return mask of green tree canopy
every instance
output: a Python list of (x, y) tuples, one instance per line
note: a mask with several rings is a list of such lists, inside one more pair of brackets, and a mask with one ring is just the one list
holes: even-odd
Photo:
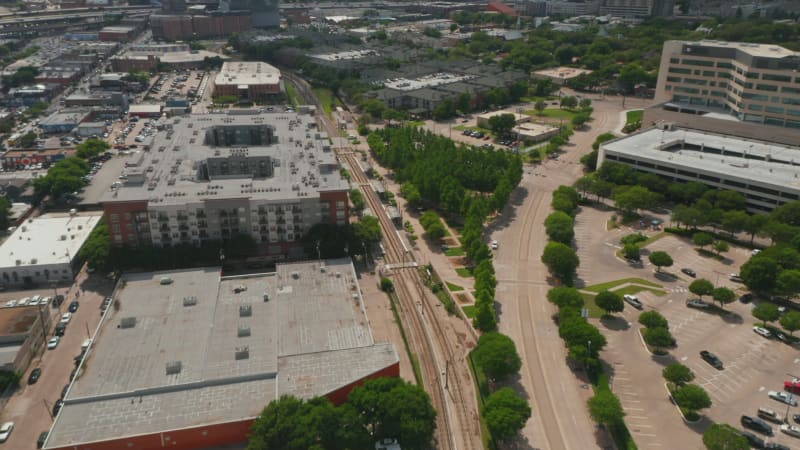
[(780, 293), (789, 297), (796, 297), (800, 291), (800, 270), (794, 269), (781, 271), (776, 280), (777, 289)]
[(779, 271), (779, 266), (775, 260), (766, 256), (758, 255), (759, 256), (753, 257), (742, 265), (740, 271), (740, 275), (746, 286), (753, 291), (762, 292), (768, 292), (774, 289), (776, 283), (777, 275)]
[(766, 326), (766, 322), (772, 322), (776, 320), (780, 317), (780, 313), (777, 306), (771, 303), (761, 303), (752, 308), (752, 315), (756, 318), (763, 321), (763, 325)]
[(551, 289), (548, 292), (547, 297), (550, 302), (561, 308), (569, 307), (570, 308), (582, 308), (585, 302), (581, 294), (576, 288), (572, 287), (559, 286)]
[(693, 281), (689, 287), (689, 291), (694, 294), (699, 296), (701, 298), (706, 295), (712, 295), (714, 288), (713, 284), (709, 281), (705, 279), (701, 278)]
[(499, 389), (487, 397), (483, 410), (483, 415), (487, 425), (493, 437), (502, 441), (507, 441), (516, 436), (518, 432), (522, 429), (531, 415), (531, 409), (526, 400), (518, 395), (510, 388), (504, 387)]
[(574, 273), (580, 263), (579, 257), (575, 253), (572, 248), (564, 244), (556, 242), (549, 242), (546, 246), (541, 259), (544, 264), (549, 268), (550, 272), (564, 283), (568, 285), (572, 283)]
[(97, 225), (79, 251), (79, 257), (88, 263), (89, 267), (104, 271), (110, 269), (111, 238), (110, 238), (108, 225), (104, 218)]
[(588, 402), (589, 412), (592, 419), (596, 422), (607, 425), (615, 425), (621, 423), (625, 415), (625, 413), (619, 400), (610, 390), (599, 390)]
[(714, 240), (713, 236), (711, 234), (704, 232), (698, 232), (693, 234), (692, 239), (693, 243), (698, 246), (702, 248), (712, 244)]
[(483, 368), (488, 377), (494, 380), (501, 380), (519, 372), (521, 365), (521, 361), (514, 343), (508, 336), (497, 332), (484, 333), (479, 339), (478, 344), (473, 352), (477, 363)]
[(673, 265), (673, 260), (669, 254), (663, 251), (655, 251), (650, 254), (648, 259), (653, 265), (657, 266), (657, 271), (660, 271), (661, 267), (668, 267)]
[(638, 322), (644, 326), (649, 329), (654, 328), (668, 328), (668, 322), (666, 318), (657, 311), (646, 311), (639, 314)]
[(792, 336), (795, 331), (800, 330), (800, 311), (791, 310), (787, 312), (780, 317), (780, 324), (785, 330), (789, 331)]
[(648, 328), (644, 330), (643, 335), (645, 342), (654, 347), (663, 349), (664, 348), (672, 347), (674, 344), (674, 338), (666, 327), (657, 327), (655, 328)]
[(551, 240), (570, 245), (574, 237), (574, 222), (571, 216), (561, 211), (555, 211), (546, 218), (545, 223), (546, 233)]
[(497, 136), (501, 136), (505, 135), (512, 130), (516, 123), (516, 119), (514, 114), (507, 113), (503, 114), (495, 115), (489, 118), (489, 125), (491, 129)]
[(711, 294), (714, 301), (719, 302), (721, 307), (724, 308), (724, 305), (731, 303), (736, 300), (736, 295), (734, 291), (728, 288), (724, 287), (718, 287), (713, 290)]
[(595, 296), (595, 303), (608, 314), (615, 312), (621, 312), (624, 308), (624, 302), (622, 297), (620, 294), (606, 290), (599, 293)]
[(709, 408), (712, 404), (710, 396), (708, 394), (701, 386), (693, 384), (686, 384), (676, 389), (673, 396), (680, 407), (693, 411)]
[(365, 206), (365, 200), (362, 193), (361, 193), (360, 189), (355, 188), (350, 191), (350, 199), (353, 205), (356, 210), (363, 210)]
[(714, 423), (704, 432), (702, 440), (707, 450), (750, 450), (750, 445), (746, 438), (741, 435), (739, 431), (727, 424), (718, 424)]
[(690, 368), (680, 363), (672, 363), (665, 367), (662, 372), (663, 377), (668, 381), (673, 383), (676, 385), (681, 385), (692, 381), (695, 377)]

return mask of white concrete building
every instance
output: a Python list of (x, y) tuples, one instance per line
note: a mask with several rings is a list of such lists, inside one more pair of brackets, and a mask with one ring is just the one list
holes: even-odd
[(22, 287), (45, 286), (52, 281), (70, 281), (80, 266), (78, 252), (102, 216), (101, 214), (91, 215), (42, 216), (27, 220), (18, 226), (0, 246), (0, 283), (8, 287)]

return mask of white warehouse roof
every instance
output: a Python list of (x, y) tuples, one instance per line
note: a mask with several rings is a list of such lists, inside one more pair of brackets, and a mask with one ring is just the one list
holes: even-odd
[(61, 264), (68, 263), (74, 258), (103, 215), (96, 215), (67, 216), (59, 217), (39, 217), (27, 220), (16, 229), (0, 246), (0, 267), (7, 267)]

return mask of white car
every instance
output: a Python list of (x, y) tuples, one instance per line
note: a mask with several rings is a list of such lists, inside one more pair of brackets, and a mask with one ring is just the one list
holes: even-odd
[(29, 305), (37, 305), (41, 299), (41, 296), (39, 295), (34, 295), (29, 302)]
[(64, 313), (61, 318), (60, 323), (67, 324), (70, 322), (72, 314), (68, 312), (69, 313)]
[[(30, 303), (30, 298), (28, 297), (26, 297), (18, 301), (17, 305), (19, 306), (23, 306), (28, 305), (29, 301)], [(38, 304), (38, 301), (37, 302)]]
[(58, 336), (54, 336), (48, 341), (47, 348), (51, 350), (55, 349), (60, 341), (60, 337)]
[(786, 424), (784, 424), (780, 426), (781, 433), (782, 432), (789, 435), (793, 437), (800, 438), (800, 427), (797, 427), (792, 425)]
[(11, 433), (14, 427), (14, 422), (4, 422), (0, 427), (0, 442), (6, 442)]
[(643, 305), (637, 297), (633, 295), (628, 294), (624, 294), (623, 297), (624, 301), (625, 301), (634, 307), (641, 310), (643, 307)]
[(493, 250), (497, 250), (499, 248), (499, 244), (497, 240), (492, 240), (491, 243), (491, 247)]
[(788, 405), (797, 407), (797, 401), (792, 394), (786, 392), (780, 391), (769, 391), (768, 396), (773, 399)]
[(17, 301), (15, 300), (9, 300), (9, 301), (5, 303), (5, 307), (13, 307), (17, 305)]
[(771, 338), (771, 332), (767, 329), (760, 327), (757, 326), (753, 328), (754, 332), (766, 338)]

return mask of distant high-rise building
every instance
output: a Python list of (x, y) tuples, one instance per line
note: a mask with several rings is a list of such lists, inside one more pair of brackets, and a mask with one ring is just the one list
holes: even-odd
[(264, 28), (278, 27), (280, 24), (280, 13), (279, 8), (280, 4), (280, 0), (220, 0), (218, 8), (222, 11), (251, 11), (253, 27)]

